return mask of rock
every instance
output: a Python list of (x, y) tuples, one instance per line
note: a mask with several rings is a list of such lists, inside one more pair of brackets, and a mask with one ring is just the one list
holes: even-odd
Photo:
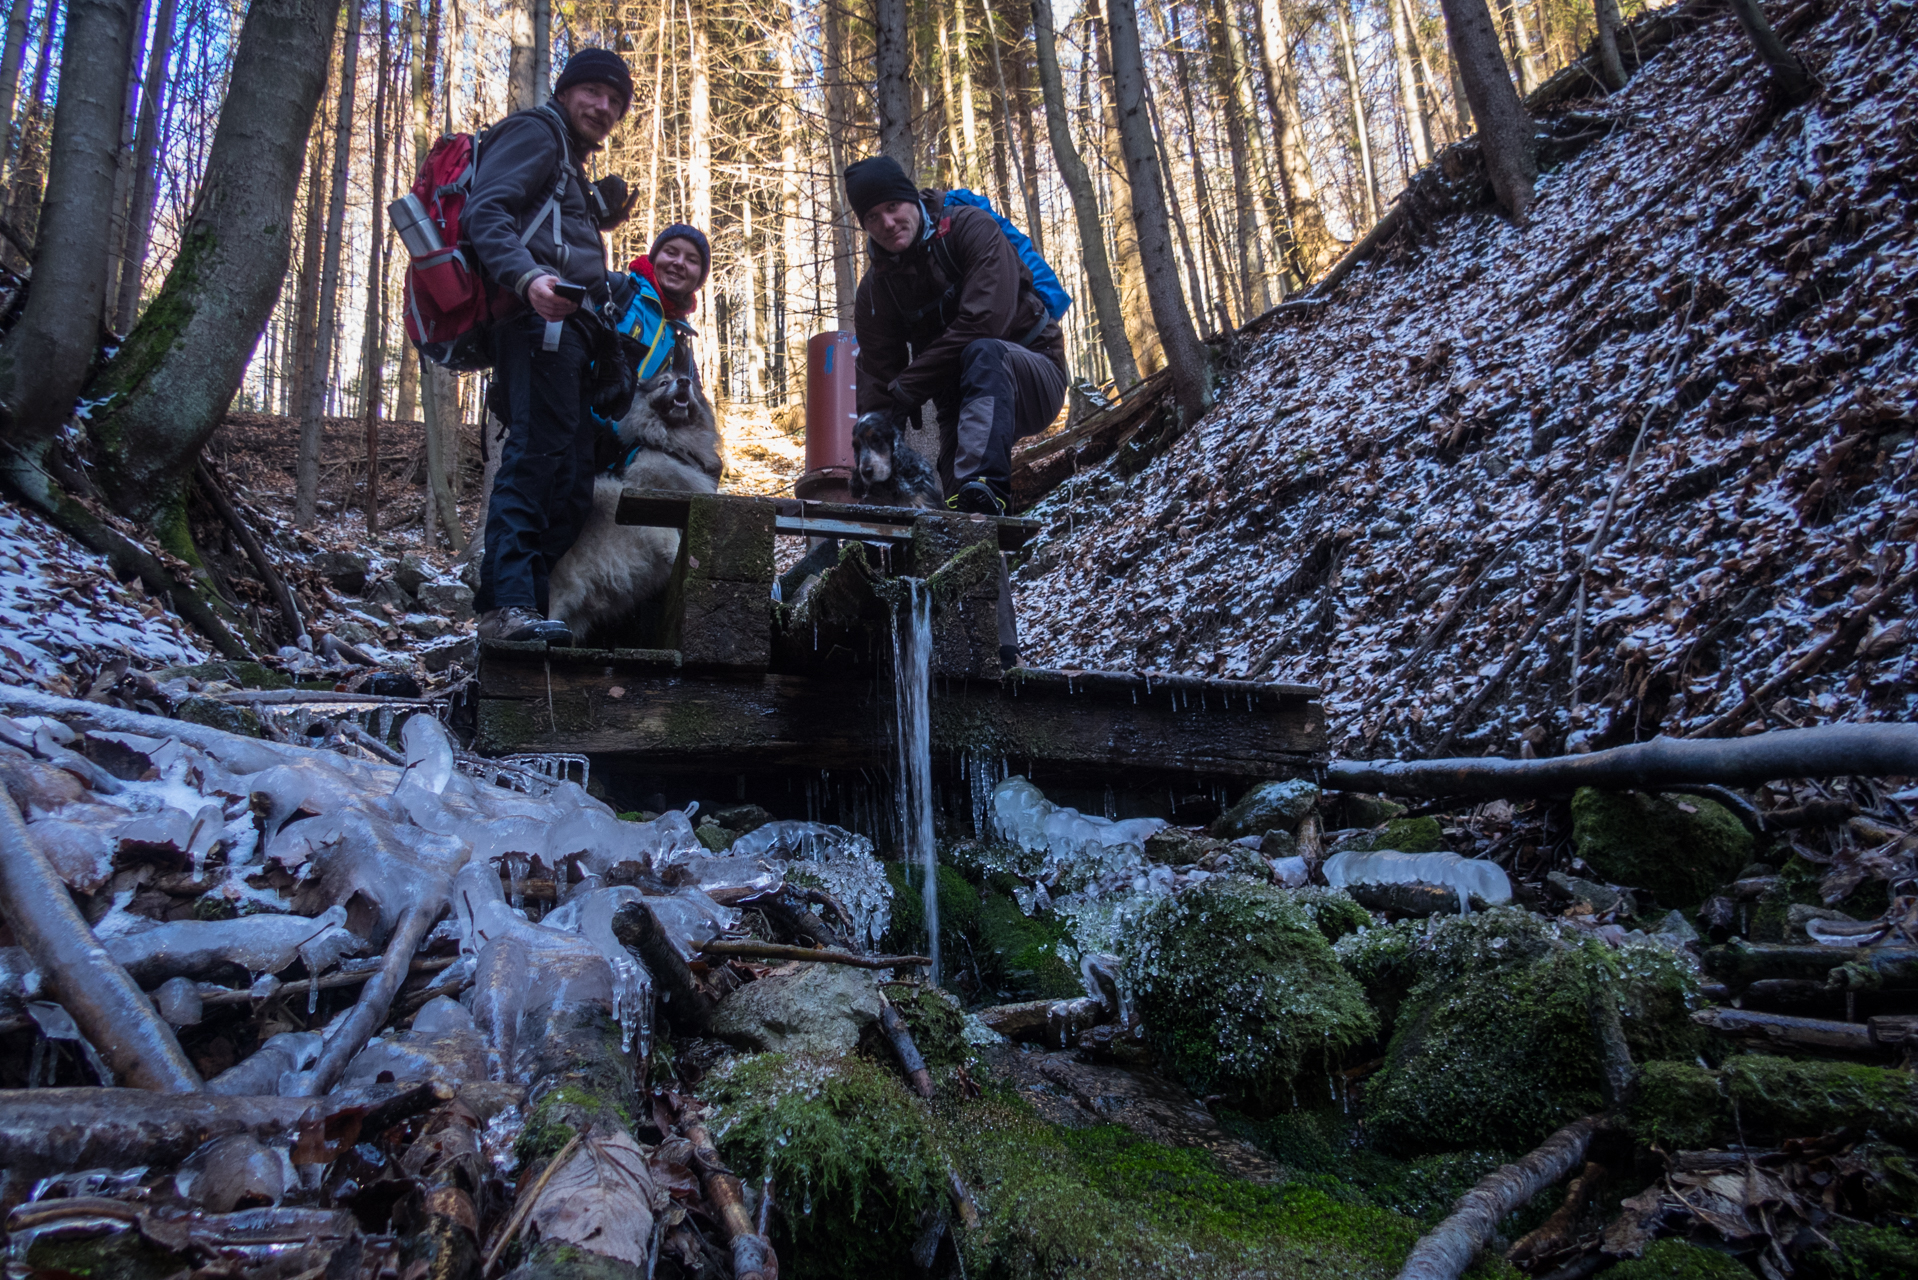
[(1144, 843), (1145, 856), (1150, 861), (1175, 866), (1181, 866), (1200, 862), (1225, 847), (1228, 842), (1178, 827), (1166, 827), (1150, 835)]
[(1637, 911), (1636, 901), (1628, 890), (1621, 890), (1586, 879), (1555, 871), (1548, 874), (1545, 881), (1558, 900), (1570, 903), (1584, 903), (1595, 914), (1615, 913), (1627, 917), (1635, 915)]
[(381, 578), (365, 587), (363, 597), (369, 604), (376, 606), (389, 606), (401, 614), (413, 613), (418, 608), (418, 602), (390, 578)]
[(736, 833), (711, 821), (701, 823), (695, 832), (696, 837), (705, 848), (715, 853), (727, 850), (736, 838)]
[(257, 715), (250, 709), (203, 696), (189, 696), (175, 705), (174, 716), (178, 719), (240, 735), (257, 738), (266, 736)]
[(1303, 816), (1317, 805), (1320, 793), (1317, 784), (1301, 778), (1259, 784), (1246, 793), (1238, 802), (1212, 823), (1208, 833), (1215, 837), (1228, 839), (1260, 834), (1274, 828), (1292, 829)]
[(1428, 816), (1417, 818), (1392, 818), (1381, 827), (1348, 837), (1337, 844), (1336, 851), (1362, 852), (1392, 850), (1408, 853), (1443, 852), (1448, 850), (1438, 818)]
[(358, 683), (358, 687), (355, 691), (377, 696), (400, 697), (420, 697), (422, 690), (418, 682), (410, 673), (402, 671), (378, 670), (366, 674)]
[(1283, 888), (1221, 876), (1149, 906), (1121, 940), (1122, 958), (1152, 1050), (1176, 1078), (1199, 1093), (1224, 1093), (1249, 1110), (1291, 1098), (1293, 1081), (1307, 1069), (1322, 1073), (1341, 1053), (1373, 1037), (1379, 1021), (1358, 983), (1343, 971), (1311, 913)]
[(453, 625), (448, 619), (433, 613), (409, 613), (402, 618), (399, 625), (403, 631), (423, 639), (435, 639), (448, 633)]
[(170, 680), (183, 677), (205, 683), (218, 681), (238, 688), (283, 689), (292, 687), (292, 682), (288, 677), (257, 662), (217, 660), (199, 664), (171, 666), (152, 672), (151, 676), (156, 684), (164, 684)]
[(1762, 1054), (1736, 1056), (1715, 1072), (1688, 1062), (1656, 1061), (1644, 1065), (1630, 1103), (1629, 1124), (1638, 1140), (1672, 1149), (1700, 1149), (1735, 1138), (1741, 1126), (1747, 1141), (1768, 1143), (1793, 1138), (1808, 1138), (1844, 1130), (1910, 1145), (1918, 1136), (1918, 1088), (1908, 1071), (1843, 1062), (1794, 1060)]
[(740, 804), (714, 810), (712, 817), (715, 822), (739, 836), (743, 836), (775, 820), (770, 812), (757, 804)]
[[(984, 979), (999, 999), (1015, 1001), (1048, 1001), (1084, 993), (1076, 968), (1061, 957), (1057, 946), (1063, 935), (1048, 912), (1027, 917), (1012, 898), (996, 890), (985, 893), (978, 908), (979, 942), (975, 953)], [(895, 913), (904, 908), (904, 895), (895, 898)], [(1045, 1021), (1041, 1010), (1040, 1025)]]
[(330, 629), (333, 635), (346, 642), (357, 646), (370, 645), (379, 646), (381, 638), (377, 631), (361, 623), (348, 618), (336, 618)]
[(803, 963), (793, 970), (774, 973), (730, 992), (716, 1007), (711, 1025), (712, 1034), (752, 1050), (794, 1053), (844, 1054), (853, 1051), (866, 1027), (878, 1020), (880, 1013), (878, 974), (842, 965)]
[(419, 657), (424, 670), (434, 674), (444, 673), (456, 664), (470, 668), (476, 664), (477, 654), (477, 643), (473, 637), (460, 636), (436, 643), (420, 651)]
[(473, 605), (474, 591), (463, 582), (428, 582), (418, 588), (416, 594), (422, 608), (457, 621), (466, 621), (475, 618)]
[(310, 564), (332, 587), (349, 595), (358, 595), (365, 589), (369, 567), (366, 558), (355, 553), (343, 551), (323, 551), (313, 557)]
[(1687, 795), (1654, 795), (1636, 792), (1616, 793), (1581, 787), (1571, 800), (1575, 852), (1599, 875), (1609, 882), (1648, 890), (1665, 906), (1689, 907), (1697, 904), (1752, 859), (1755, 839), (1733, 812), (1709, 799)]
[(476, 555), (468, 560), (461, 567), (457, 575), (460, 582), (467, 586), (470, 591), (477, 593), (480, 586), (480, 557)]
[(1263, 857), (1270, 859), (1279, 859), (1299, 856), (1297, 839), (1293, 832), (1280, 829), (1273, 829), (1265, 832), (1259, 844), (1258, 851)]
[(430, 580), (434, 575), (432, 570), (414, 555), (408, 554), (400, 559), (393, 569), (393, 580), (407, 593), (417, 596), (423, 584)]

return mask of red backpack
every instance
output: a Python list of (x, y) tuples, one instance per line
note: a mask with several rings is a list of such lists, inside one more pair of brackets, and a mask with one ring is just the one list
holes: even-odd
[[(493, 364), (490, 336), (492, 325), (518, 311), (523, 305), (517, 295), (493, 282), (480, 267), (464, 234), (462, 220), (485, 134), (458, 133), (441, 137), (432, 147), (407, 196), (389, 205), (389, 215), (410, 256), (405, 285), (405, 328), (422, 358), (457, 372), (487, 369)], [(563, 127), (553, 120), (561, 138), (562, 156), (555, 190), (529, 224), (529, 231), (557, 213), (570, 168)]]

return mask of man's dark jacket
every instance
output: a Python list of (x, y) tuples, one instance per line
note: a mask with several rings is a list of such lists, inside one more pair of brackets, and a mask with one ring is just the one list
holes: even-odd
[[(540, 108), (513, 113), (486, 134), (465, 215), (466, 230), (482, 266), (493, 280), (524, 298), (531, 283), (543, 274), (555, 274), (563, 281), (589, 286), (594, 301), (605, 301), (607, 294), (606, 250), (588, 202), (587, 182), (578, 159), (595, 148), (572, 131), (570, 118), (556, 97)], [(555, 190), (563, 162), (569, 171), (560, 203), (559, 243), (555, 242), (550, 211), (521, 239)], [(567, 144), (560, 142), (563, 126)]]
[(857, 405), (860, 412), (892, 407), (906, 410), (957, 391), (964, 348), (981, 337), (1019, 343), (1038, 329), (1028, 346), (1068, 372), (1061, 328), (1047, 314), (1029, 270), (989, 212), (969, 205), (946, 205), (943, 191), (923, 190), (920, 195), (933, 227), (940, 230), (959, 277), (957, 294), (941, 307), (951, 285), (930, 240), (922, 238), (897, 255), (869, 242), (869, 264), (857, 290), (854, 321), (860, 344)]

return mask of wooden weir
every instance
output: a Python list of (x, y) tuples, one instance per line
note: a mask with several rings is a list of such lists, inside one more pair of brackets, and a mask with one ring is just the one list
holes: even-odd
[[(747, 780), (851, 770), (876, 778), (890, 773), (896, 748), (889, 623), (900, 574), (925, 579), (934, 597), (931, 724), (935, 768), (948, 774), (972, 761), (992, 761), (1047, 785), (1143, 789), (1240, 789), (1253, 780), (1308, 774), (1322, 758), (1326, 728), (1316, 689), (1175, 675), (999, 668), (996, 611), (999, 551), (1015, 551), (1039, 531), (1038, 521), (767, 498), (627, 490), (617, 511), (620, 523), (679, 529), (679, 557), (656, 617), (635, 620), (633, 631), (648, 647), (548, 649), (542, 644), (485, 643), (480, 650), (475, 747), (487, 754), (558, 751), (589, 753), (612, 769), (653, 776), (738, 775), (743, 799)], [(797, 604), (774, 601), (774, 538), (842, 539), (838, 563)]]

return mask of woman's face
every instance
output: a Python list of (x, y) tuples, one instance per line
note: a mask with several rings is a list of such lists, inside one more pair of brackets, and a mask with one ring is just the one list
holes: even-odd
[(701, 282), (702, 269), (701, 256), (696, 246), (690, 240), (676, 237), (661, 244), (652, 254), (651, 259), (658, 282), (666, 291), (679, 295), (688, 295), (695, 291)]

